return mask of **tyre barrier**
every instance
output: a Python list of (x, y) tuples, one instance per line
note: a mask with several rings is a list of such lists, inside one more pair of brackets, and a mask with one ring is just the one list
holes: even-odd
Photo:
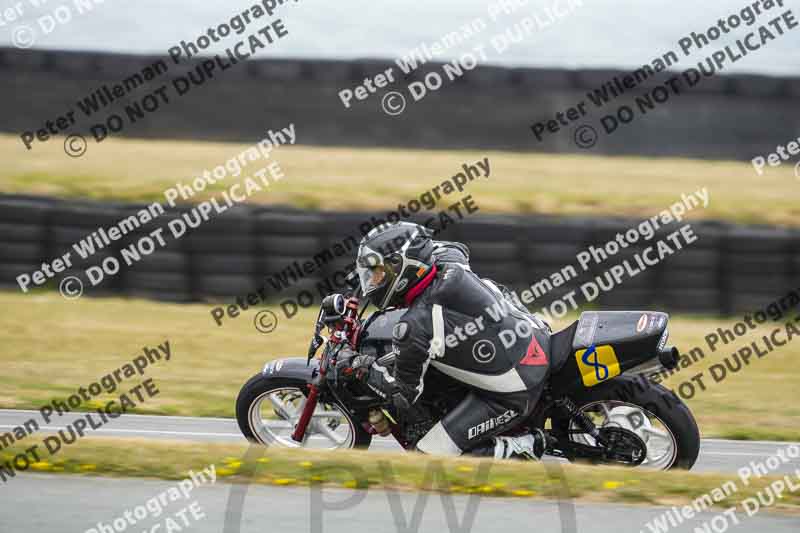
[[(297, 299), (298, 292), (307, 291), (318, 297), (341, 284), (342, 274), (355, 257), (355, 244), (362, 236), (358, 225), (377, 213), (323, 212), (271, 206), (244, 206), (226, 213), (160, 248), (88, 290), (87, 294), (132, 296), (179, 302), (224, 301), (261, 289), (270, 300)], [(800, 285), (800, 230), (710, 222), (691, 223), (698, 241), (602, 294), (592, 304), (608, 309), (664, 307), (668, 310), (728, 315), (751, 310)], [(462, 241), (470, 247), (472, 268), (481, 275), (498, 281), (521, 293), (558, 273), (567, 273), (571, 264), (577, 275), (556, 286), (539, 285), (541, 294), (528, 306), (536, 310), (575, 291), (580, 295), (580, 287), (613, 266), (644, 249), (635, 245), (585, 272), (577, 264), (575, 254), (590, 245), (601, 246), (613, 235), (639, 222), (620, 218), (566, 218), (535, 216), (477, 216), (447, 228), (436, 238)], [(72, 249), (72, 244), (105, 225), (111, 225), (142, 205), (75, 201), (43, 197), (0, 195), (0, 287), (20, 290), (15, 277), (35, 270)], [(84, 260), (76, 256), (72, 267), (60, 275), (82, 275), (85, 269), (119, 253), (121, 249), (182, 213), (180, 209), (170, 211)]]

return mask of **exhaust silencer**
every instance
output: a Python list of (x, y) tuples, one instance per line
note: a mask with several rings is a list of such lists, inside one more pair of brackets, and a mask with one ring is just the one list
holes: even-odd
[(668, 369), (673, 369), (677, 367), (680, 357), (679, 351), (676, 347), (672, 346), (667, 346), (659, 351), (658, 356), (659, 360), (664, 367)]

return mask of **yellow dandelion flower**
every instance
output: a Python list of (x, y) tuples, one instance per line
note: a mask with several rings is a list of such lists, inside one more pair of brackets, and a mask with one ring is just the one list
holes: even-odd
[(310, 477), (311, 482), (312, 481), (319, 482), (325, 481), (325, 477), (324, 476), (314, 475)]
[(257, 460), (257, 462), (262, 463), (266, 463), (270, 462), (270, 458), (262, 457)]
[(529, 497), (534, 495), (537, 494), (533, 491), (521, 489), (518, 489), (518, 490), (511, 491), (513, 495), (521, 497)]
[(288, 485), (292, 484), (296, 482), (296, 480), (291, 478), (278, 478), (273, 481), (274, 484), (279, 485)]
[(235, 474), (234, 470), (227, 468), (217, 468), (216, 471), (218, 476), (223, 476), (221, 477), (229, 476)]
[(623, 483), (622, 482), (612, 481), (608, 481), (604, 482), (603, 487), (607, 489), (613, 490), (623, 485)]
[(474, 471), (474, 470), (472, 467), (468, 466), (460, 466), (456, 469), (458, 472), (467, 473)]
[(353, 489), (357, 487), (357, 482), (354, 480), (348, 480), (350, 481), (343, 482), (341, 485), (346, 488), (353, 488)]
[(238, 460), (233, 460), (235, 461), (230, 461), (226, 463), (229, 468), (236, 469), (241, 468), (242, 462)]
[(96, 469), (96, 465), (92, 464), (83, 464), (85, 465), (80, 465), (79, 469), (82, 471), (95, 471)]
[(35, 470), (40, 471), (46, 471), (50, 469), (51, 469), (51, 465), (46, 461), (41, 461), (39, 462), (31, 463), (30, 467)]
[(309, 468), (313, 466), (313, 463), (309, 461), (301, 461), (303, 462), (299, 462), (298, 465), (305, 468)]

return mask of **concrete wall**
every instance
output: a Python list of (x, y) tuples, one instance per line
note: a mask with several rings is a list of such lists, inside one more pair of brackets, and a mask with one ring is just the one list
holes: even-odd
[[(353, 62), (301, 60), (262, 60), (240, 63), (122, 131), (130, 136), (248, 141), (263, 137), (265, 131), (294, 121), (304, 144), (369, 146), (485, 148), (558, 152), (584, 152), (573, 143), (573, 129), (584, 122), (579, 121), (537, 143), (529, 127), (533, 122), (553, 118), (555, 113), (586, 99), (587, 92), (622, 72), (606, 71), (580, 71), (479, 67), (408, 107), (400, 116), (390, 117), (380, 110), (380, 93), (345, 110), (337, 95), (339, 90), (350, 87), (394, 64), (389, 62)], [(587, 121), (601, 133), (593, 153), (740, 159), (749, 159), (797, 137), (800, 126), (800, 78), (783, 79), (758, 76), (715, 76), (678, 95), (609, 136), (600, 131), (600, 117), (633, 100), (627, 96), (602, 109), (592, 109)], [(117, 83), (155, 61), (156, 57), (8, 49), (0, 49), (0, 68), (4, 81), (0, 89), (4, 112), (0, 130), (13, 133), (34, 130), (70, 109), (77, 110), (76, 102), (104, 83)], [(188, 66), (171, 64), (168, 73), (129, 95), (134, 102), (183, 72)], [(429, 64), (393, 86), (410, 98), (404, 86), (433, 70), (441, 71), (441, 64)], [(80, 120), (73, 131), (86, 134), (95, 120), (78, 112)], [(660, 76), (629, 93), (638, 95), (663, 82), (667, 76)], [(102, 113), (104, 117), (123, 108), (117, 106)]]

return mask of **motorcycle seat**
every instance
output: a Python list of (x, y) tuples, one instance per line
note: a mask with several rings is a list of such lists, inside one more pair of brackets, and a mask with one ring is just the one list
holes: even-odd
[(568, 327), (558, 332), (551, 335), (550, 340), (550, 371), (554, 374), (559, 372), (573, 352), (573, 341), (579, 323), (575, 321)]

